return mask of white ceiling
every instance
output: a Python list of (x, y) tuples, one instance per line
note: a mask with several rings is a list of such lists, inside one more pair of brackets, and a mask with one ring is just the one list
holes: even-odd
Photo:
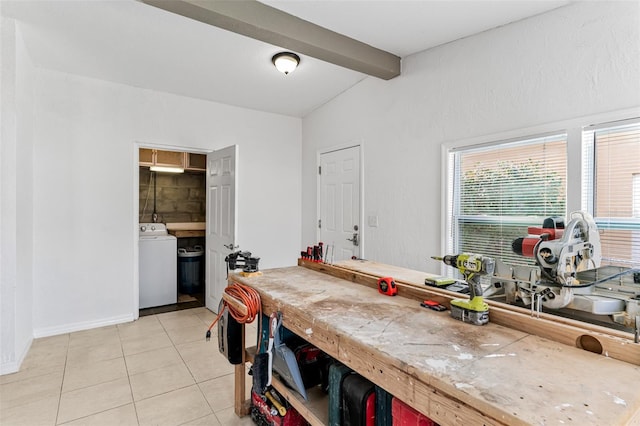
[[(1, 13), (21, 21), (20, 28), (31, 59), (37, 66), (139, 87), (291, 116), (302, 117), (366, 77), (362, 74), (306, 56), (302, 57), (300, 67), (288, 76), (278, 73), (271, 63), (271, 58), (280, 48), (220, 29), (132, 0), (54, 0), (44, 1), (0, 0)], [(262, 0), (267, 4), (314, 23), (402, 57), (565, 5), (571, 1), (549, 0), (402, 1), (398, 0), (372, 1)]]

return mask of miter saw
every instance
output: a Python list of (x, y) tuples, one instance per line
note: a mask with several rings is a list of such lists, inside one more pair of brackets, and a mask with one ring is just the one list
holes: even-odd
[(520, 302), (538, 312), (544, 307), (553, 310), (570, 310), (586, 312), (590, 314), (611, 316), (614, 322), (624, 327), (635, 329), (640, 325), (640, 269), (636, 269), (613, 266), (601, 266), (601, 251), (600, 238), (596, 224), (592, 216), (586, 212), (573, 212), (566, 227), (562, 218), (549, 218), (545, 220), (542, 227), (528, 227), (529, 236), (513, 240), (512, 249), (516, 254), (534, 258), (537, 267), (508, 265), (497, 261), (495, 271), (491, 279), (491, 287), (485, 291), (485, 297), (489, 298), (499, 295), (505, 295), (507, 304)]

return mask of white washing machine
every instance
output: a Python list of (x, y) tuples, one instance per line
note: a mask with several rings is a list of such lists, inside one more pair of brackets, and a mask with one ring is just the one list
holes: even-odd
[(140, 223), (139, 232), (139, 309), (177, 303), (177, 237), (168, 234), (166, 225), (161, 223)]

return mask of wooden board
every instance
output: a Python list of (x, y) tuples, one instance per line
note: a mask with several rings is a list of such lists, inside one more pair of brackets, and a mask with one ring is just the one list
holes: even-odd
[(177, 238), (203, 237), (205, 236), (205, 231), (203, 230), (169, 230), (168, 233), (175, 236)]
[(585, 351), (494, 323), (482, 327), (474, 326), (452, 319), (447, 312), (436, 312), (422, 308), (414, 299), (381, 295), (376, 290), (302, 267), (290, 267), (263, 271), (263, 276), (247, 278), (234, 275), (232, 279), (255, 288), (261, 295), (264, 312), (282, 311), (285, 326), (437, 422), (443, 424), (627, 424), (640, 408), (640, 367)]
[[(583, 348), (602, 355), (634, 364), (640, 366), (640, 344), (634, 343), (632, 334), (543, 313), (533, 317), (529, 310), (489, 300), (491, 322), (550, 339), (569, 346)], [(393, 276), (398, 286), (398, 295), (416, 300), (432, 299), (447, 306), (453, 298), (464, 298), (468, 296), (424, 285), (424, 279), (432, 274), (373, 262), (348, 260), (332, 265), (301, 261), (298, 262), (307, 268), (315, 270), (373, 288), (377, 288), (377, 279), (381, 276)]]
[(178, 238), (201, 237), (205, 236), (206, 222), (187, 222), (185, 223), (166, 223), (167, 229), (169, 234), (176, 236)]
[(168, 231), (204, 231), (206, 228), (206, 222), (185, 222), (183, 223), (167, 223), (166, 226)]
[(307, 394), (308, 400), (306, 401), (296, 392), (292, 390), (276, 378), (272, 378), (272, 385), (300, 414), (308, 421), (311, 426), (322, 426), (328, 424), (328, 395), (324, 393), (319, 386), (307, 390)]

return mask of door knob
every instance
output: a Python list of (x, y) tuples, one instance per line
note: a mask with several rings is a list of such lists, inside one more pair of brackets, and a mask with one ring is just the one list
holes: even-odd
[(359, 246), (359, 244), (358, 233), (354, 233), (353, 236), (353, 238), (348, 238), (347, 240), (352, 242), (354, 246)]
[(229, 249), (229, 250), (233, 250), (237, 248), (239, 248), (239, 246), (233, 244), (233, 243), (229, 243), (231, 244), (227, 244), (223, 246)]

